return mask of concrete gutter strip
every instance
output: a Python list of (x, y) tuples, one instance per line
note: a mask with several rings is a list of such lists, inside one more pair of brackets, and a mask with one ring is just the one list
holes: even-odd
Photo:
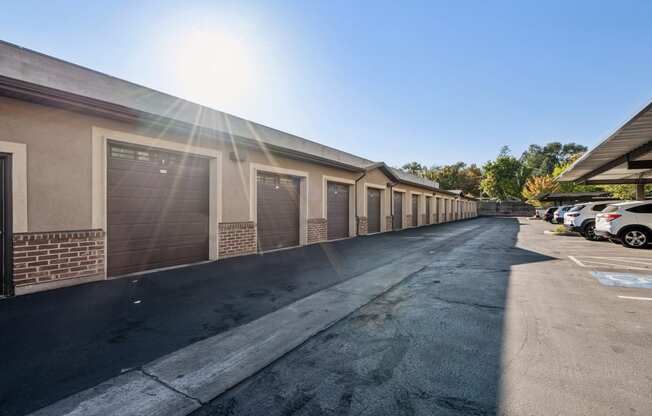
[(87, 390), (83, 391), (33, 413), (32, 416), (49, 416), (58, 415), (81, 416), (131, 415), (151, 416), (160, 415), (187, 415), (201, 406), (199, 402), (172, 390), (150, 377), (139, 371), (133, 371), (116, 377)]
[(432, 259), (422, 255), (405, 257), (400, 261), (383, 266), (316, 293), (247, 324), (190, 345), (145, 365), (142, 369), (123, 374), (97, 386), (71, 396), (31, 414), (35, 416), (65, 415), (69, 416), (117, 414), (122, 416), (137, 415), (186, 415), (294, 349), (316, 334), (328, 328), (387, 291), (411, 275), (423, 269)]

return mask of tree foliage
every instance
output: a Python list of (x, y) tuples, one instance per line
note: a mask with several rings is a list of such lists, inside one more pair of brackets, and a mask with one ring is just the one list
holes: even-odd
[(549, 175), (544, 176), (534, 176), (528, 179), (523, 188), (522, 195), (528, 203), (537, 207), (544, 206), (539, 199), (540, 195), (547, 193), (557, 192), (560, 186), (556, 179)]
[(480, 195), (480, 183), (482, 175), (481, 169), (475, 164), (468, 165), (463, 162), (458, 162), (452, 165), (434, 166), (426, 172), (426, 177), (439, 183), (441, 188), (446, 189), (458, 189), (463, 191), (468, 194), (475, 195)]
[(551, 142), (543, 146), (532, 144), (528, 148), (521, 156), (520, 160), (532, 173), (535, 176), (544, 176), (553, 174), (555, 167), (566, 164), (568, 161), (573, 160), (586, 151), (588, 147), (571, 142), (566, 144), (558, 142)]
[(511, 155), (508, 148), (504, 146), (498, 156), (494, 161), (487, 162), (483, 167), (483, 178), (480, 185), (483, 193), (491, 198), (495, 198), (501, 200), (514, 199), (512, 198), (521, 199), (523, 186), (530, 176), (530, 170), (525, 164)]

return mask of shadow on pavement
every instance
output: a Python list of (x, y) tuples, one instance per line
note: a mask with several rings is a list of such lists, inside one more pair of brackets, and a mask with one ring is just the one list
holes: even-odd
[(311, 339), (297, 349), (200, 409), (194, 415), (413, 415), (491, 415), (497, 412), (500, 393), (501, 355), (503, 348), (503, 324), (511, 266), (554, 259), (515, 246), (520, 223), (514, 218), (485, 220), (483, 231), (455, 236), (442, 245), (432, 244), (435, 251), (432, 265), (329, 329)]
[(440, 235), (481, 226), (483, 219), (383, 234), (309, 246), (261, 255), (248, 256), (134, 277), (99, 282), (33, 294), (0, 301), (0, 351), (4, 358), (0, 375), (0, 415), (21, 415), (40, 408), (197, 341), (251, 321), (315, 292), (392, 261), (407, 252), (423, 251), (430, 238), (426, 234)]

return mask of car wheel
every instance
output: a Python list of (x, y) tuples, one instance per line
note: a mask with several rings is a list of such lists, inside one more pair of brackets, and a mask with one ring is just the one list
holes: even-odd
[(626, 247), (633, 248), (642, 248), (646, 246), (649, 240), (649, 237), (647, 231), (641, 228), (630, 228), (623, 232), (620, 239)]
[(582, 230), (582, 234), (585, 239), (592, 241), (596, 241), (600, 239), (600, 237), (599, 236), (595, 234), (595, 223), (592, 222), (585, 225)]

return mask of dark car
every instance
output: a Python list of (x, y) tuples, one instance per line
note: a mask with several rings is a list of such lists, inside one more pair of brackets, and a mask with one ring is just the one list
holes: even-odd
[(554, 213), (557, 208), (558, 207), (551, 207), (547, 209), (546, 210), (543, 216), (543, 220), (550, 222), (552, 222)]

